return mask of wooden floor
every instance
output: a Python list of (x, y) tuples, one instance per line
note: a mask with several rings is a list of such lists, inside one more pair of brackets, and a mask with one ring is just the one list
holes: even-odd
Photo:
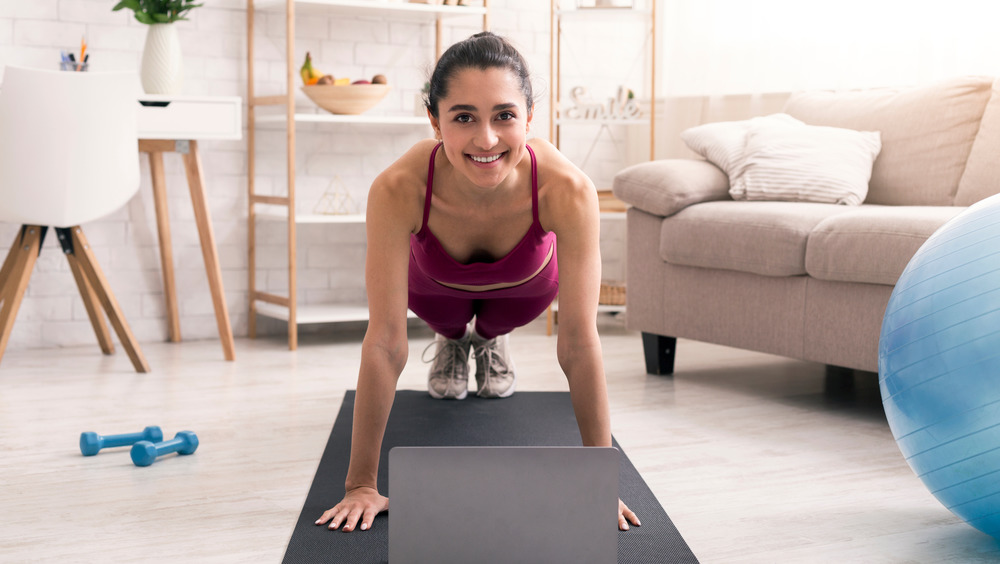
[[(97, 347), (6, 352), (0, 372), (0, 562), (280, 562), (345, 391), (354, 388), (359, 364), (359, 333), (303, 335), (298, 352), (288, 352), (283, 337), (237, 341), (236, 362), (224, 362), (218, 341), (143, 345), (153, 372), (136, 375), (123, 352), (104, 358)], [(615, 435), (696, 554), (704, 563), (763, 562), (999, 562), (1000, 544), (952, 516), (924, 488), (903, 461), (882, 414), (875, 376), (858, 375), (853, 391), (827, 385), (823, 366), (681, 340), (674, 378), (645, 375), (639, 335), (625, 330), (619, 319), (602, 317), (601, 324)], [(170, 437), (179, 430), (195, 430), (202, 444), (194, 456), (166, 458), (147, 468), (133, 467), (126, 447), (84, 458), (77, 445), (82, 430), (106, 434), (134, 431), (155, 423)], [(521, 390), (566, 390), (555, 358), (555, 337), (546, 337), (543, 323), (517, 330), (511, 339)], [(410, 358), (399, 388), (425, 389), (426, 367), (419, 359), (432, 335), (417, 328), (411, 334)]]

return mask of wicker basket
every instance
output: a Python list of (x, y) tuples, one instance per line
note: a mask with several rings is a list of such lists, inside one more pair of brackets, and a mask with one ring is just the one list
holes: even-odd
[(601, 283), (599, 297), (599, 304), (604, 305), (626, 305), (626, 285), (622, 282), (605, 281)]
[(319, 85), (303, 86), (302, 89), (307, 96), (320, 107), (334, 114), (349, 115), (357, 115), (369, 110), (386, 96), (390, 87), (384, 84), (328, 85)]

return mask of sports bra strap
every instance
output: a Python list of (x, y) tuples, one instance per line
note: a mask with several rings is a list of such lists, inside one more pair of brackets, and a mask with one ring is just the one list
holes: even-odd
[(431, 203), (433, 183), (435, 164), (435, 157), (438, 150), (444, 143), (438, 143), (432, 151), (430, 156), (425, 198), (425, 203), (423, 213), (423, 217), (420, 231), (425, 231), (429, 217), (429, 213), (431, 208)]
[(537, 163), (534, 151), (526, 144), (525, 146), (530, 154), (531, 162), (532, 192), (532, 202), (533, 220), (535, 224), (540, 224), (539, 220), (538, 203)]

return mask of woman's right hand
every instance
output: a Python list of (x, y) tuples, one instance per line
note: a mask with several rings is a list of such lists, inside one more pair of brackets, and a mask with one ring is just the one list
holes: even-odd
[(388, 510), (389, 501), (387, 497), (380, 495), (376, 489), (362, 486), (346, 492), (343, 500), (335, 506), (325, 512), (314, 524), (319, 525), (329, 523), (329, 529), (334, 530), (341, 527), (344, 532), (354, 531), (360, 518), (361, 522), (360, 530), (367, 530), (371, 528), (374, 518), (377, 514)]

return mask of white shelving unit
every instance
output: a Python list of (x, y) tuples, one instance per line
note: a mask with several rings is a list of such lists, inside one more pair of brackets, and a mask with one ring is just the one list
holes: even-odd
[[(654, 125), (656, 90), (656, 8), (657, 0), (649, 0), (650, 8), (611, 8), (585, 8), (563, 9), (562, 5), (571, 3), (567, 0), (550, 0), (551, 19), (550, 24), (551, 39), (550, 64), (551, 85), (550, 92), (550, 104), (553, 110), (550, 114), (550, 127), (554, 144), (559, 148), (562, 129), (567, 126), (604, 124), (615, 125), (645, 125), (649, 127), (649, 138), (650, 160), (655, 159), (655, 130)], [(562, 83), (563, 35), (570, 32), (564, 29), (563, 23), (577, 21), (598, 21), (610, 25), (637, 19), (648, 24), (649, 44), (649, 71), (648, 91), (649, 101), (648, 115), (639, 119), (571, 119), (562, 115), (561, 108), (564, 87)]]
[[(550, 129), (554, 146), (560, 148), (563, 129), (588, 125), (645, 126), (649, 128), (649, 160), (655, 159), (655, 124), (656, 76), (656, 0), (649, 0), (647, 8), (638, 7), (624, 8), (617, 7), (597, 8), (565, 8), (566, 4), (574, 3), (570, 0), (550, 0), (551, 19), (550, 24), (551, 38), (550, 79), (550, 107), (554, 109), (550, 114)], [(649, 106), (647, 115), (633, 119), (582, 119), (566, 117), (562, 113), (562, 104), (564, 93), (562, 59), (564, 34), (573, 32), (564, 28), (564, 22), (595, 21), (608, 25), (622, 25), (630, 21), (642, 21), (648, 25), (649, 50), (648, 86)], [(551, 335), (558, 315), (558, 301), (554, 301), (547, 314), (547, 333)], [(615, 314), (626, 312), (626, 306), (599, 304), (597, 312)], [(624, 221), (625, 214), (618, 211), (601, 211), (601, 220)]]
[[(295, 16), (297, 12), (373, 17), (435, 23), (435, 59), (443, 52), (442, 38), (443, 24), (447, 18), (481, 16), (484, 30), (489, 29), (489, 0), (482, 0), (482, 6), (462, 6), (423, 4), (381, 0), (247, 0), (248, 162), (248, 209), (249, 335), (256, 337), (256, 318), (258, 314), (287, 322), (289, 349), (297, 349), (298, 325), (310, 323), (331, 323), (368, 320), (368, 310), (365, 305), (351, 304), (302, 305), (297, 303), (296, 280), (296, 226), (300, 224), (362, 224), (365, 220), (363, 215), (295, 214), (295, 155), (296, 123), (310, 123), (333, 127), (346, 125), (359, 126), (402, 126), (429, 127), (426, 117), (372, 115), (337, 115), (295, 108), (295, 92), (299, 78), (295, 59)], [(286, 84), (284, 93), (258, 96), (254, 90), (254, 19), (256, 10), (285, 13)], [(288, 245), (288, 295), (284, 296), (258, 290), (256, 280), (256, 230), (258, 221), (286, 221)], [(255, 190), (255, 134), (257, 126), (285, 127), (287, 134), (287, 193), (283, 196), (258, 194)], [(257, 115), (258, 107), (283, 107), (284, 113)]]

